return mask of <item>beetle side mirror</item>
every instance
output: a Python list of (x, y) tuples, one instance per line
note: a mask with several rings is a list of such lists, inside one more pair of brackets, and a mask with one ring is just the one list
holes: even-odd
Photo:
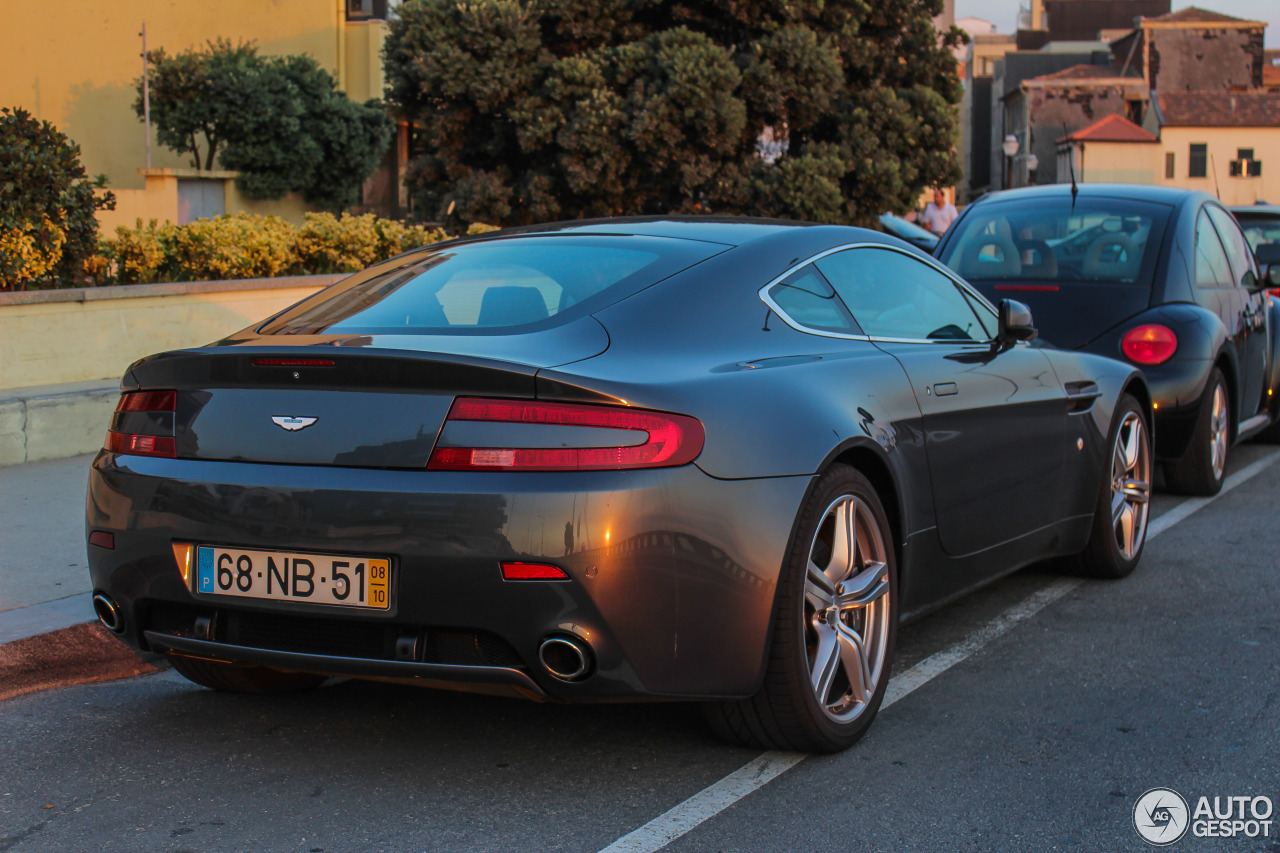
[(1035, 328), (1029, 307), (1019, 301), (1004, 299), (999, 304), (999, 329), (996, 342), (1002, 349), (1009, 348), (1019, 341), (1030, 341), (1037, 337), (1039, 331)]

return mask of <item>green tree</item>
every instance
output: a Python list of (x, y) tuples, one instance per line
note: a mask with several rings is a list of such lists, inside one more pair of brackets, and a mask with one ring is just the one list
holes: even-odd
[(72, 283), (84, 275), (84, 262), (95, 253), (98, 227), (95, 215), (98, 209), (114, 209), (115, 199), (111, 192), (95, 193), (106, 183), (103, 175), (90, 180), (79, 158), (81, 148), (47, 121), (38, 121), (22, 108), (0, 108), (0, 290), (24, 287), (30, 282), (57, 277)]
[[(223, 39), (169, 58), (162, 49), (151, 52), (151, 109), (159, 140), (176, 152), (192, 154), (196, 168), (213, 169), (215, 162), (241, 173), (237, 181), (242, 192), (250, 198), (271, 199), (299, 191), (307, 201), (335, 211), (356, 203), (361, 184), (376, 168), (393, 132), (391, 120), (378, 101), (358, 105), (337, 89), (333, 77), (308, 56), (260, 57), (252, 44), (234, 45)], [(143, 116), (142, 81), (138, 79), (135, 112)]]
[(825, 221), (867, 223), (885, 209), (907, 209), (925, 187), (957, 180), (955, 107), (961, 92), (950, 51), (964, 36), (955, 28), (940, 36), (932, 24), (942, 0), (766, 0), (750, 4), (713, 0), (405, 0), (384, 51), (389, 99), (413, 121), (424, 144), (406, 177), (425, 217), (442, 219), (451, 208), (456, 219), (522, 223), (560, 217), (649, 213), (710, 212), (785, 216)]

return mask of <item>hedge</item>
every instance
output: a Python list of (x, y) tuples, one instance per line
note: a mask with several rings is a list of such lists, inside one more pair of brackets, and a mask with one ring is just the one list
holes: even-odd
[[(239, 214), (195, 221), (182, 225), (137, 222), (136, 227), (118, 226), (114, 238), (100, 240), (98, 263), (93, 266), (98, 284), (126, 284), (176, 281), (256, 278), (277, 276), (353, 272), (408, 250), (449, 238), (443, 230), (404, 224), (395, 220), (381, 219), (373, 214), (337, 217), (329, 213), (308, 213), (302, 226), (296, 226), (276, 216)], [(481, 233), (489, 227), (476, 223), (468, 233)]]

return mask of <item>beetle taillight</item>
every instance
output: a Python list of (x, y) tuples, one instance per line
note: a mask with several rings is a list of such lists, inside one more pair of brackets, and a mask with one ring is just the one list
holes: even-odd
[[(469, 398), (456, 399), (446, 421), (446, 431), (451, 423), (470, 422), (504, 423), (511, 427), (502, 434), (511, 442), (506, 446), (444, 445), (435, 447), (427, 467), (434, 470), (544, 471), (607, 470), (679, 466), (693, 461), (703, 449), (704, 429), (700, 421), (688, 416), (627, 407)], [(532, 430), (522, 432), (522, 427), (532, 425), (570, 428), (555, 446), (531, 446)], [(601, 445), (589, 428), (635, 432), (634, 442)], [(582, 428), (580, 440), (573, 435), (575, 428)]]
[(1170, 359), (1177, 350), (1177, 338), (1172, 330), (1160, 324), (1148, 324), (1134, 328), (1124, 335), (1122, 342), (1122, 350), (1126, 357), (1140, 365), (1158, 365)]
[(172, 390), (127, 392), (120, 397), (108, 432), (105, 448), (109, 451), (122, 454), (165, 457), (172, 458), (176, 456), (174, 425), (176, 406), (176, 392)]

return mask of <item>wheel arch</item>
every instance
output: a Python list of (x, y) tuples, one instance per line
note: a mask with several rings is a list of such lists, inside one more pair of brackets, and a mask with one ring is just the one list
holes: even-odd
[[(820, 479), (835, 464), (846, 464), (858, 471), (869, 480), (879, 496), (889, 523), (899, 585), (903, 569), (905, 529), (905, 497), (883, 448), (865, 437), (847, 441), (833, 449), (814, 472), (795, 513), (785, 552), (788, 560), (797, 544), (802, 511), (809, 501)], [(751, 689), (751, 695), (759, 690), (765, 678), (767, 663), (772, 652), (774, 625), (777, 618), (777, 600), (781, 592), (781, 582), (774, 589), (766, 641), (761, 651), (759, 673)]]

